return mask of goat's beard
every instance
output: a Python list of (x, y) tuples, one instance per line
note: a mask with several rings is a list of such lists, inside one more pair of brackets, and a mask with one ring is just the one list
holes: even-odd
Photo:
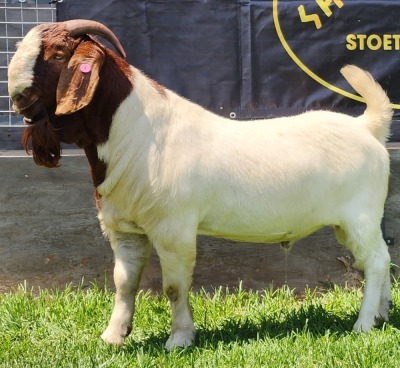
[(61, 145), (56, 132), (47, 115), (36, 120), (25, 129), (22, 139), (22, 144), (28, 154), (32, 154), (35, 164), (51, 168), (58, 167), (61, 156)]

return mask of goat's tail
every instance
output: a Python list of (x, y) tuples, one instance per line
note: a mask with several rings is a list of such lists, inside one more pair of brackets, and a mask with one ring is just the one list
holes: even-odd
[(348, 82), (366, 101), (366, 109), (364, 113), (367, 126), (373, 135), (384, 145), (390, 134), (390, 124), (392, 119), (393, 111), (390, 105), (390, 101), (386, 93), (378, 83), (374, 79), (371, 74), (353, 65), (347, 65), (341, 69), (341, 73)]

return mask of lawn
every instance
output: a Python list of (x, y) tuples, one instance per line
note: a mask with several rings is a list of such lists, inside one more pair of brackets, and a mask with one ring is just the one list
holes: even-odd
[[(163, 348), (170, 327), (170, 313), (166, 297), (139, 292), (133, 330), (124, 347), (119, 348), (106, 345), (99, 337), (107, 324), (113, 304), (113, 293), (108, 290), (101, 290), (94, 285), (86, 290), (69, 287), (62, 291), (57, 290), (33, 292), (22, 287), (17, 292), (0, 295), (0, 367), (196, 367), (375, 367), (398, 367), (400, 363), (400, 310), (396, 307), (391, 312), (391, 323), (382, 325), (367, 334), (351, 332), (351, 328), (356, 319), (362, 295), (362, 290), (336, 287), (323, 293), (309, 290), (300, 296), (287, 288), (259, 291), (244, 291), (239, 287), (234, 290), (220, 288), (211, 293), (203, 291), (191, 293), (190, 298), (198, 333), (195, 347), (167, 353)], [(393, 286), (394, 302), (396, 306), (400, 303), (400, 286), (396, 282)]]

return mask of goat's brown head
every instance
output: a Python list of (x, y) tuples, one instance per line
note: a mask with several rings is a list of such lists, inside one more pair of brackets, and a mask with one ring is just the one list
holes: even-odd
[[(86, 20), (72, 20), (66, 22), (43, 24), (32, 29), (19, 44), (16, 52), (10, 63), (8, 71), (9, 94), (13, 102), (13, 109), (19, 114), (25, 117), (24, 121), (28, 125), (23, 137), (23, 145), (28, 152), (31, 147), (35, 163), (49, 167), (56, 167), (60, 158), (60, 141), (77, 144), (83, 147), (94, 142), (88, 142), (87, 128), (80, 123), (80, 112), (90, 104), (97, 88), (101, 69), (106, 57), (111, 51), (89, 35), (93, 34), (99, 35), (107, 40), (115, 47), (123, 58), (125, 53), (116, 36), (106, 27), (98, 22)], [(63, 128), (63, 124), (68, 124), (68, 129)]]

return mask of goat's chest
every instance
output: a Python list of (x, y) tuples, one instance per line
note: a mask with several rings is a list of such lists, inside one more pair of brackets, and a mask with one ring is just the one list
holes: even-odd
[(123, 206), (110, 200), (104, 197), (101, 202), (101, 207), (99, 210), (99, 219), (103, 227), (107, 230), (111, 230), (120, 232), (131, 233), (144, 233), (144, 231), (139, 225), (134, 211), (128, 211), (127, 205)]
[(147, 195), (137, 196), (127, 190), (117, 190), (122, 188), (117, 187), (110, 195), (102, 197), (101, 202), (101, 206), (99, 218), (101, 217), (102, 224), (107, 228), (116, 231), (131, 233), (146, 233), (152, 225), (162, 215), (164, 211), (161, 205), (155, 201), (152, 195)]

